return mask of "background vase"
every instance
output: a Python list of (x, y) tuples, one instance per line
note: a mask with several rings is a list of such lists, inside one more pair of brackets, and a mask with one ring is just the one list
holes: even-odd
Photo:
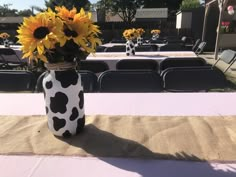
[(140, 36), (141, 37), (137, 37), (137, 42), (138, 46), (141, 46), (143, 42), (143, 38)]
[(79, 73), (74, 69), (59, 70), (55, 69), (50, 69), (47, 66), (49, 70), (43, 79), (43, 85), (46, 108), (46, 112), (48, 119), (48, 128), (54, 135), (58, 136), (69, 137), (78, 133), (83, 129), (85, 123), (84, 104), (84, 97), (83, 88), (81, 84), (81, 78)]
[(4, 47), (10, 47), (10, 43), (8, 42), (11, 42), (7, 39), (4, 39), (3, 42)]
[(152, 36), (152, 40), (157, 40), (159, 38), (159, 34), (158, 33), (154, 33)]
[(127, 40), (126, 45), (126, 54), (127, 56), (134, 55), (135, 55), (135, 46), (132, 40)]

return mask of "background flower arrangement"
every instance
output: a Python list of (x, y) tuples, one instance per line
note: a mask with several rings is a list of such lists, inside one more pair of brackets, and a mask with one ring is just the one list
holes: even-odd
[(139, 34), (138, 31), (134, 28), (130, 29), (126, 29), (123, 33), (123, 37), (124, 36), (126, 40), (133, 40), (138, 37)]
[(4, 32), (0, 34), (0, 38), (5, 39), (9, 38), (10, 36), (8, 33)]
[(10, 41), (8, 39), (10, 36), (8, 33), (4, 32), (0, 34), (0, 39), (1, 37), (3, 41), (3, 45), (6, 47), (9, 47), (10, 45)]
[(141, 37), (145, 32), (146, 31), (142, 28), (137, 28), (137, 32), (139, 37)]
[(61, 7), (57, 6), (54, 12), (50, 9), (24, 19), (23, 23), (17, 31), (18, 33), (18, 41), (22, 46), (23, 58), (28, 58), (35, 61), (41, 60), (46, 63), (72, 62), (81, 60), (80, 58), (89, 53), (95, 53), (97, 45), (100, 45), (101, 43), (99, 36), (100, 31), (98, 26), (93, 24), (90, 11), (87, 13), (81, 8), (80, 12), (77, 12), (76, 8), (69, 10), (63, 6)]
[(151, 29), (151, 34), (160, 34), (162, 32), (158, 29), (153, 29), (152, 31)]

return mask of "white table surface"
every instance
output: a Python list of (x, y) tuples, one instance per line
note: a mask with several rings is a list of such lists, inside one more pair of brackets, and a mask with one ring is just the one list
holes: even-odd
[[(125, 43), (108, 43), (100, 45), (106, 47), (120, 46), (124, 46), (127, 44)], [(167, 43), (150, 43), (152, 44), (145, 43), (141, 44), (144, 45), (155, 45), (159, 48), (163, 46), (167, 45)], [(136, 46), (138, 46), (137, 42), (135, 45)]]
[(135, 55), (129, 56), (127, 56), (125, 52), (98, 52), (94, 54), (89, 54), (87, 58), (87, 60), (95, 60), (93, 59), (100, 60), (110, 60), (129, 59), (149, 59), (162, 60), (168, 57), (197, 57), (197, 56), (194, 52), (190, 51), (156, 51), (154, 52), (135, 52)]
[[(163, 160), (154, 160), (119, 158), (100, 158), (92, 157), (48, 156), (26, 155), (0, 155), (0, 177), (76, 177), (80, 176), (87, 177), (152, 177), (226, 177), (235, 177), (236, 173), (236, 163), (197, 162), (189, 161)], [(87, 114), (134, 115), (215, 115), (221, 116), (224, 115), (236, 115), (236, 93), (137, 93), (133, 94), (129, 93), (87, 93), (85, 96), (85, 110)], [(10, 94), (0, 93), (0, 115), (45, 115), (43, 94), (30, 93)]]
[[(155, 115), (164, 116), (208, 116), (231, 115), (236, 115), (236, 111), (235, 107), (236, 103), (236, 92), (227, 93), (225, 92), (212, 92), (210, 93), (85, 93), (85, 114), (90, 115), (104, 114), (107, 115), (138, 115), (157, 116)], [(17, 94), (9, 93), (10, 94), (0, 93), (0, 115), (45, 115), (44, 97), (42, 93), (21, 93)]]

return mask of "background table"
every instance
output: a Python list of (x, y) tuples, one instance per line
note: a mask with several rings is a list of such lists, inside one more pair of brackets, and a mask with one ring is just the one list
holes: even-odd
[(129, 60), (136, 59), (152, 59), (157, 61), (158, 62), (159, 62), (167, 58), (168, 57), (176, 57), (174, 58), (181, 57), (197, 57), (197, 56), (194, 52), (190, 51), (175, 51), (169, 52), (161, 51), (157, 51), (155, 52), (136, 52), (135, 55), (131, 56), (127, 56), (125, 52), (99, 52), (95, 54), (89, 54), (86, 60), (100, 60), (104, 61), (109, 64), (110, 69), (115, 69), (116, 62), (119, 60), (124, 59), (131, 59)]

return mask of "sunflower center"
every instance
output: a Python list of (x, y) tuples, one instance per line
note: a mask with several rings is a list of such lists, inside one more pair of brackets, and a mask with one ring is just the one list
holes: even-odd
[(35, 38), (39, 39), (43, 39), (46, 35), (50, 33), (49, 29), (46, 27), (40, 27), (36, 29), (33, 34)]
[(65, 29), (64, 32), (67, 37), (74, 37), (74, 38), (78, 36), (78, 35), (76, 31), (73, 31), (69, 29)]

